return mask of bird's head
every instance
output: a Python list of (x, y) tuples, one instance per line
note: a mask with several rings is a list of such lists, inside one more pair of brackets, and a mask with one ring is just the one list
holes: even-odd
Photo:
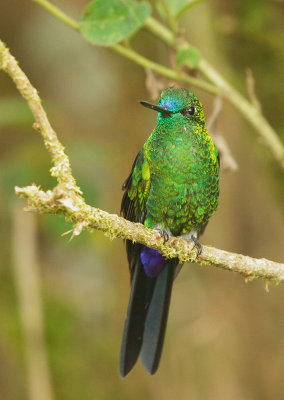
[(184, 88), (180, 88), (170, 87), (163, 91), (161, 94), (157, 105), (142, 101), (141, 104), (146, 107), (158, 112), (158, 123), (168, 123), (179, 122), (185, 124), (189, 123), (200, 124), (204, 123), (204, 116), (201, 102), (197, 98), (193, 93), (188, 90)]

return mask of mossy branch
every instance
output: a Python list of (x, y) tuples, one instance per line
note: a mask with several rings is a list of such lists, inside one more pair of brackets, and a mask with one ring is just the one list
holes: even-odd
[(117, 238), (127, 239), (141, 243), (155, 249), (168, 258), (177, 257), (183, 262), (188, 261), (207, 266), (213, 266), (227, 270), (240, 273), (246, 278), (251, 279), (260, 278), (273, 281), (279, 283), (284, 281), (284, 264), (278, 263), (264, 259), (257, 259), (239, 254), (229, 252), (204, 245), (202, 251), (201, 255), (196, 258), (196, 251), (193, 247), (192, 243), (176, 237), (170, 237), (168, 241), (164, 244), (164, 239), (157, 231), (147, 228), (143, 225), (138, 223), (133, 223), (118, 216), (87, 205), (81, 197), (73, 194), (65, 190), (64, 186), (59, 185), (52, 191), (43, 192), (37, 186), (33, 185), (22, 188), (16, 187), (16, 194), (27, 199), (29, 205), (29, 209), (40, 213), (59, 214), (63, 214), (67, 220), (71, 221), (75, 224), (72, 232), (74, 236), (78, 235), (86, 228), (100, 230), (104, 232), (106, 236), (112, 239)]
[(203, 245), (202, 254), (197, 258), (192, 243), (172, 236), (166, 243), (159, 233), (140, 224), (130, 222), (116, 215), (111, 214), (86, 204), (72, 174), (69, 159), (50, 124), (37, 92), (19, 66), (16, 60), (10, 53), (4, 43), (0, 39), (0, 68), (7, 72), (15, 83), (19, 91), (28, 104), (35, 118), (34, 127), (41, 133), (45, 145), (51, 156), (53, 165), (50, 173), (57, 178), (58, 184), (53, 190), (45, 191), (34, 185), (23, 188), (16, 187), (16, 194), (27, 199), (29, 205), (28, 209), (42, 213), (63, 214), (66, 219), (74, 223), (73, 236), (79, 235), (84, 228), (101, 230), (109, 237), (127, 239), (138, 242), (160, 251), (165, 257), (178, 257), (181, 262), (193, 261), (199, 264), (216, 267), (240, 273), (248, 279), (260, 278), (273, 281), (278, 283), (284, 281), (284, 264), (262, 259), (256, 259), (242, 255), (228, 252)]

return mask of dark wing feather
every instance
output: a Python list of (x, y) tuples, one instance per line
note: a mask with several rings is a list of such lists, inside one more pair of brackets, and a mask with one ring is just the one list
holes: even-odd
[[(121, 213), (123, 217), (133, 222), (139, 222), (143, 223), (145, 221), (141, 219), (146, 200), (142, 195), (142, 202), (139, 198), (139, 192), (143, 186), (142, 172), (142, 168), (144, 161), (143, 148), (137, 155), (132, 166), (131, 172), (123, 184), (122, 189), (124, 193), (121, 204)], [(136, 194), (132, 185), (134, 179), (137, 182), (136, 187)]]
[[(131, 292), (124, 329), (120, 354), (120, 374), (123, 378), (132, 369), (136, 362), (140, 352), (141, 347), (146, 316), (156, 279), (148, 278), (145, 274), (140, 258), (140, 253), (143, 246), (139, 244), (126, 240), (126, 247), (131, 277)], [(142, 173), (142, 167), (144, 162), (143, 149), (138, 154), (133, 164), (131, 172), (123, 185), (124, 193), (121, 206), (121, 213), (127, 219), (133, 222), (139, 222), (143, 223), (145, 219), (144, 207), (146, 202), (146, 193), (141, 192), (147, 185), (143, 182)], [(135, 180), (135, 191), (133, 188), (133, 180)]]

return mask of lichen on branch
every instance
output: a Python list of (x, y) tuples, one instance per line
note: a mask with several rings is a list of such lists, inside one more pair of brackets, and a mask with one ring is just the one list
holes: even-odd
[(63, 214), (66, 219), (74, 223), (73, 235), (79, 235), (84, 228), (102, 230), (110, 239), (117, 238), (126, 239), (141, 243), (157, 250), (166, 257), (178, 257), (181, 262), (192, 261), (203, 265), (216, 267), (240, 273), (247, 278), (260, 278), (273, 281), (278, 283), (284, 281), (284, 264), (262, 259), (256, 259), (246, 256), (217, 249), (204, 245), (201, 255), (196, 258), (196, 252), (192, 243), (172, 236), (165, 244), (164, 239), (157, 231), (146, 228), (143, 224), (134, 223), (86, 204), (81, 191), (72, 175), (69, 159), (50, 124), (37, 92), (19, 66), (16, 60), (10, 53), (4, 43), (0, 39), (0, 68), (7, 72), (15, 83), (19, 91), (28, 104), (35, 118), (34, 128), (42, 134), (45, 146), (50, 153), (53, 165), (51, 172), (53, 176), (57, 178), (58, 184), (53, 190), (44, 191), (35, 185), (22, 188), (16, 187), (16, 194), (27, 199), (29, 209), (40, 213)]
[(97, 208), (87, 205), (81, 197), (64, 191), (64, 187), (60, 186), (55, 187), (53, 191), (44, 192), (34, 185), (22, 188), (16, 187), (16, 194), (27, 199), (29, 205), (29, 209), (40, 213), (59, 214), (63, 214), (66, 219), (74, 223), (73, 235), (78, 235), (85, 228), (101, 230), (111, 239), (118, 238), (126, 239), (141, 243), (157, 250), (166, 257), (178, 257), (181, 262), (195, 262), (202, 265), (209, 266), (213, 266), (227, 270), (240, 273), (246, 278), (252, 279), (257, 278), (261, 278), (274, 281), (278, 283), (284, 281), (284, 264), (278, 263), (264, 259), (257, 259), (242, 255), (221, 250), (207, 246), (203, 246), (201, 255), (196, 258), (196, 250), (193, 249), (193, 244), (180, 238), (170, 237), (168, 241), (164, 244), (164, 239), (157, 231), (147, 228), (143, 225), (138, 223), (133, 223), (125, 219), (114, 214), (110, 214)]

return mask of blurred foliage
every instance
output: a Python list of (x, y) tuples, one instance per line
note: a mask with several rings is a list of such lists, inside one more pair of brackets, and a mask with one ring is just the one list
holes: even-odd
[[(266, 295), (264, 282), (245, 283), (241, 277), (228, 273), (185, 265), (175, 285), (163, 358), (157, 375), (150, 378), (139, 365), (125, 381), (119, 379), (117, 366), (121, 336), (129, 292), (129, 279), (123, 245), (118, 241), (111, 242), (99, 232), (85, 233), (69, 242), (70, 236), (60, 236), (71, 228), (61, 217), (38, 216), (38, 246), (48, 354), (56, 400), (91, 399), (226, 399), (283, 399), (284, 338), (283, 288), (272, 286)], [(148, 98), (144, 83), (145, 75), (142, 69), (106, 49), (91, 47), (78, 35), (31, 1), (11, 0), (2, 4), (0, 18), (0, 36), (8, 45), (46, 104), (50, 120), (70, 157), (73, 172), (89, 203), (111, 212), (120, 212), (121, 185), (128, 173), (137, 152), (154, 126), (154, 116), (141, 111), (137, 101)], [(214, 0), (201, 2), (181, 16), (181, 22), (191, 43), (204, 54), (241, 91), (246, 92), (245, 69), (251, 67), (256, 81), (256, 90), (265, 114), (280, 135), (284, 139), (284, 122), (282, 108), (284, 87), (280, 84), (284, 69), (283, 38), (284, 3), (280, 1), (257, 0), (232, 2)], [(11, 238), (14, 234), (11, 225), (11, 215), (15, 199), (14, 186), (35, 183), (46, 189), (54, 186), (55, 182), (49, 175), (50, 161), (39, 135), (32, 128), (32, 119), (29, 111), (7, 76), (0, 74), (0, 218), (0, 245), (1, 251), (0, 282), (0, 398), (7, 400), (24, 400), (27, 392), (22, 334), (12, 269)], [(239, 171), (221, 176), (221, 194), (219, 210), (210, 222), (202, 241), (224, 249), (280, 261), (284, 259), (283, 199), (284, 193), (283, 177), (265, 147), (257, 142), (251, 128), (226, 104), (217, 126), (224, 134), (239, 165)], [(163, 45), (143, 30), (130, 43), (164, 63), (168, 56)], [(78, 19), (87, 3), (81, 0), (58, 0), (57, 4)], [(195, 2), (167, 1), (162, 2), (152, 1), (152, 6), (167, 4), (174, 15)], [(212, 109), (212, 96), (197, 90), (208, 118)]]
[(192, 47), (182, 50), (181, 50), (177, 53), (176, 57), (178, 65), (186, 65), (191, 68), (193, 69), (197, 67), (199, 62), (200, 57), (200, 53), (197, 48)]
[[(163, 1), (156, 1), (155, 4), (158, 10), (161, 15), (162, 16), (166, 18), (167, 16), (167, 11), (174, 17), (178, 18), (185, 12), (196, 5), (205, 0), (174, 0), (176, 1), (169, 0), (165, 0)], [(167, 6), (168, 10), (164, 10)]]

